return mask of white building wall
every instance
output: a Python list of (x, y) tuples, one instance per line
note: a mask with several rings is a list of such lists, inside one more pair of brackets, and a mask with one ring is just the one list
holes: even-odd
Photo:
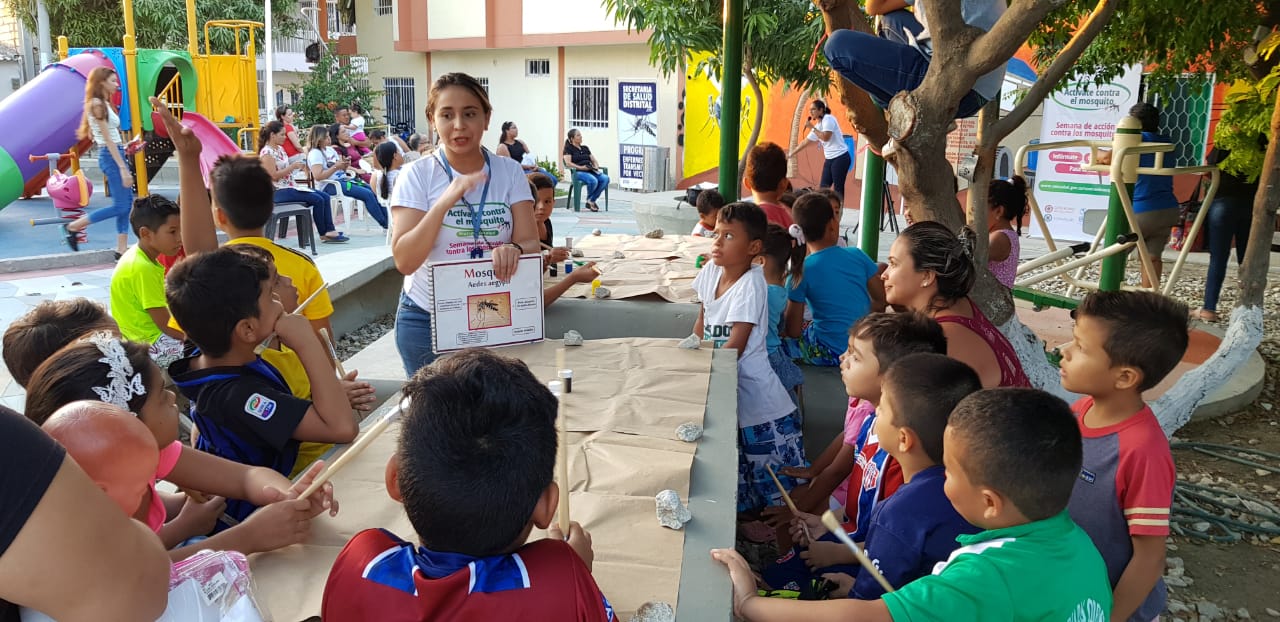
[[(423, 133), (428, 132), (428, 123), (424, 112), (430, 87), (426, 57), (424, 53), (396, 51), (394, 46), (397, 29), (396, 14), (377, 16), (373, 8), (373, 2), (356, 2), (356, 21), (359, 26), (358, 47), (360, 54), (369, 58), (370, 86), (377, 91), (383, 91), (384, 78), (412, 78), (414, 82), (414, 123), (416, 131)], [(376, 99), (374, 111), (381, 125), (386, 119), (385, 100), (381, 96)]]
[(616, 24), (604, 7), (600, 0), (524, 0), (522, 20), (524, 34), (556, 34), (626, 30), (625, 24)]
[[(435, 0), (427, 3), (428, 34), (431, 39), (443, 39), (481, 37), (486, 36), (486, 8), (483, 0)], [(363, 29), (364, 23), (356, 19)], [(372, 2), (366, 2), (367, 6)]]
[(679, 75), (663, 78), (659, 72), (648, 64), (649, 52), (646, 44), (566, 48), (565, 57), (566, 86), (569, 79), (599, 77), (610, 78), (610, 115), (608, 128), (581, 128), (584, 144), (590, 147), (598, 162), (609, 169), (615, 183), (619, 169), (619, 129), (617, 123), (617, 85), (620, 80), (655, 80), (658, 84), (658, 145), (670, 148), (668, 175), (672, 175), (675, 169), (676, 141), (678, 115)]

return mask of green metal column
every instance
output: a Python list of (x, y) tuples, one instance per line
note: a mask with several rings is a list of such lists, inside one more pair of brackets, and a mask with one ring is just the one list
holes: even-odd
[[(1103, 241), (1103, 248), (1114, 245), (1118, 237), (1130, 232), (1130, 228), (1119, 193), (1122, 191), (1132, 198), (1139, 158), (1137, 155), (1127, 156), (1122, 164), (1122, 179), (1112, 179), (1107, 220)], [(1126, 265), (1129, 253), (1119, 253), (1103, 259), (1099, 284), (1099, 291), (1118, 291), (1123, 283)], [(1141, 144), (1141, 121), (1131, 116), (1125, 116), (1117, 125), (1113, 139), (1113, 156), (1120, 147), (1133, 147)]]
[(719, 168), (719, 191), (728, 203), (738, 200), (738, 187), (737, 174), (739, 155), (739, 145), (742, 71), (743, 7), (745, 0), (724, 0), (723, 56), (720, 123), (721, 138)]
[(861, 198), (861, 233), (859, 247), (874, 261), (878, 261), (879, 217), (882, 207), (884, 188), (885, 160), (880, 156), (875, 154), (869, 148), (865, 150)]

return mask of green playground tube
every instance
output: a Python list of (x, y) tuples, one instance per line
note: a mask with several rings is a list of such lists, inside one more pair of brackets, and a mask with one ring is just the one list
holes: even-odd
[(22, 196), (25, 184), (23, 175), (16, 162), (8, 152), (0, 147), (0, 209)]
[(152, 108), (147, 98), (153, 95), (159, 96), (159, 91), (167, 84), (159, 84), (160, 76), (166, 66), (171, 65), (176, 69), (181, 79), (182, 102), (184, 110), (190, 112), (196, 112), (198, 76), (189, 54), (184, 51), (149, 49), (139, 49), (137, 57), (138, 75), (138, 87), (140, 91), (140, 116), (143, 130), (149, 131), (154, 129), (151, 116)]

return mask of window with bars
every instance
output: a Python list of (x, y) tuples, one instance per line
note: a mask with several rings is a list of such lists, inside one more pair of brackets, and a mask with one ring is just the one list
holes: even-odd
[(526, 77), (543, 76), (550, 76), (550, 59), (526, 59)]
[(414, 78), (383, 78), (384, 108), (386, 112), (386, 122), (394, 130), (401, 128), (413, 130), (415, 125), (415, 83)]
[(569, 83), (569, 104), (570, 112), (569, 123), (574, 126), (588, 128), (609, 128), (609, 100), (610, 82), (608, 78), (570, 78)]
[(393, 14), (393, 0), (375, 0), (374, 7), (374, 12), (376, 16), (385, 16)]
[(486, 77), (476, 77), (477, 82), (480, 84), (488, 95), (490, 91), (489, 79)]

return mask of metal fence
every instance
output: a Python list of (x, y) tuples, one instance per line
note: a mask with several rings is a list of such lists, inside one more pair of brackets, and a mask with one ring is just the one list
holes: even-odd
[(383, 90), (385, 115), (387, 124), (394, 130), (402, 128), (406, 131), (414, 131), (416, 111), (415, 90), (415, 78), (395, 77), (383, 78)]
[(569, 124), (574, 126), (588, 128), (609, 128), (609, 102), (610, 80), (606, 78), (570, 78), (569, 83), (569, 107), (570, 113)]

